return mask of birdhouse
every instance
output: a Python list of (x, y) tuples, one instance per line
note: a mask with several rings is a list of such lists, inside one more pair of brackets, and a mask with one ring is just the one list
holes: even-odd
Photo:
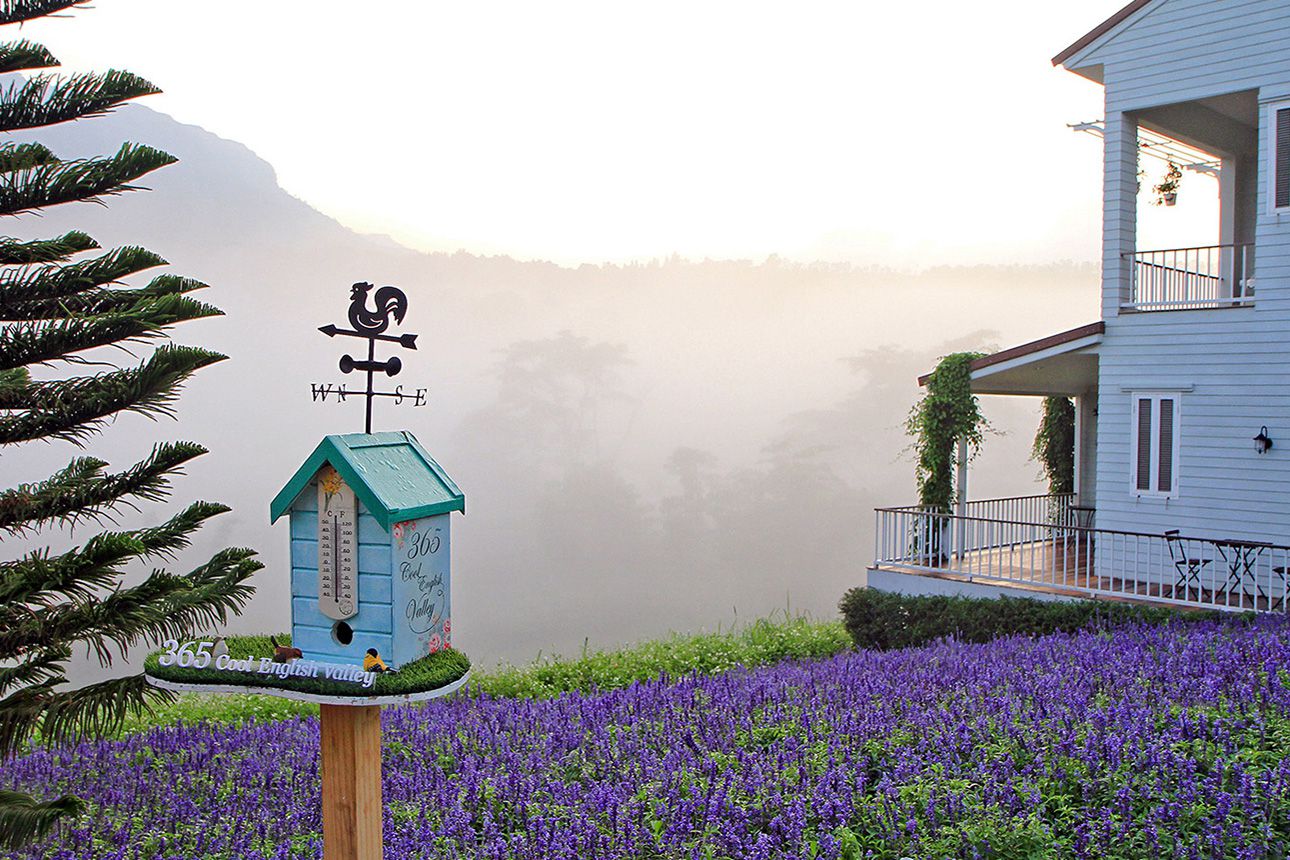
[(361, 664), (369, 649), (375, 649), (388, 665), (399, 666), (451, 645), (450, 556), (450, 513), (464, 510), (465, 498), (453, 481), (408, 431), (327, 436), (271, 503), (271, 522), (289, 514), (291, 557), (291, 591), (292, 645), (301, 649), (307, 659), (327, 662)]

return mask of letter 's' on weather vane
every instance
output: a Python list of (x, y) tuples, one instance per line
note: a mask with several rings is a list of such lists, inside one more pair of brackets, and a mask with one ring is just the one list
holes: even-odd
[(339, 361), (339, 368), (344, 375), (358, 370), (366, 373), (366, 390), (351, 390), (343, 383), (339, 385), (314, 383), (311, 387), (314, 401), (326, 401), (333, 393), (341, 404), (351, 395), (364, 397), (366, 402), (365, 433), (372, 433), (372, 405), (374, 397), (391, 397), (397, 406), (409, 400), (415, 406), (425, 406), (427, 401), (426, 389), (419, 388), (408, 394), (400, 384), (392, 391), (376, 391), (373, 386), (374, 374), (381, 371), (392, 378), (402, 370), (402, 361), (396, 356), (380, 362), (375, 359), (376, 341), (395, 343), (402, 348), (415, 350), (417, 335), (409, 333), (395, 336), (385, 333), (393, 321), (397, 324), (402, 323), (408, 307), (407, 297), (401, 289), (391, 286), (383, 286), (376, 290), (369, 308), (369, 294), (374, 287), (368, 282), (359, 282), (352, 285), (348, 318), (353, 329), (342, 329), (330, 323), (318, 329), (329, 337), (342, 336), (361, 338), (368, 340), (367, 357), (364, 361), (345, 353)]

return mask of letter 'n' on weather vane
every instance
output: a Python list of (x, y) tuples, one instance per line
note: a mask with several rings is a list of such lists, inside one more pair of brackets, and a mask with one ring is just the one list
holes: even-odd
[(313, 399), (325, 401), (333, 394), (341, 404), (351, 395), (365, 398), (366, 415), (364, 433), (372, 433), (372, 404), (375, 397), (390, 397), (397, 406), (409, 401), (414, 406), (426, 406), (427, 394), (426, 388), (418, 388), (409, 393), (399, 384), (391, 391), (374, 391), (374, 374), (380, 371), (393, 378), (402, 370), (402, 362), (396, 355), (382, 362), (375, 359), (377, 341), (394, 343), (403, 348), (415, 350), (417, 335), (409, 333), (398, 335), (385, 334), (392, 320), (401, 325), (407, 311), (408, 301), (404, 291), (394, 286), (381, 286), (371, 298), (373, 307), (368, 306), (369, 293), (373, 288), (369, 282), (359, 282), (352, 285), (348, 315), (352, 329), (342, 329), (331, 323), (318, 329), (329, 337), (342, 336), (367, 339), (367, 359), (357, 358), (347, 353), (340, 358), (339, 368), (344, 375), (357, 371), (366, 372), (366, 385), (364, 390), (349, 389), (344, 383), (337, 385), (316, 383), (311, 386)]

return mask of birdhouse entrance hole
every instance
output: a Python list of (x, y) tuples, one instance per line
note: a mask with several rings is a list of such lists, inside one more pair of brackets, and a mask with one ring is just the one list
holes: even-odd
[(333, 638), (339, 645), (346, 646), (352, 643), (353, 637), (353, 630), (349, 624), (343, 621), (333, 624), (332, 633)]

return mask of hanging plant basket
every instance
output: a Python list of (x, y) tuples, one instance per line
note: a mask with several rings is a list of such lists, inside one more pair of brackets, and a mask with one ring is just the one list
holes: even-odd
[(1153, 189), (1156, 195), (1155, 205), (1173, 206), (1176, 204), (1178, 190), (1182, 176), (1182, 171), (1179, 165), (1169, 160), (1165, 175), (1159, 183)]

